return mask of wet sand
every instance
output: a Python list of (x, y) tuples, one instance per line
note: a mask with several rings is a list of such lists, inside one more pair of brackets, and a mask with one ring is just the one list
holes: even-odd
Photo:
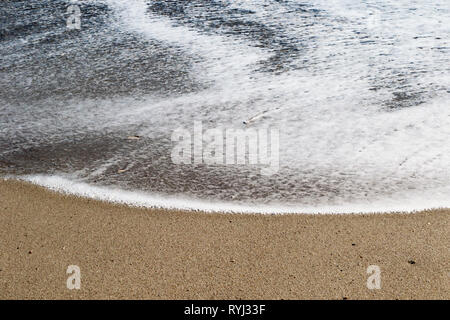
[[(220, 299), (450, 299), (450, 210), (446, 209), (409, 214), (340, 215), (255, 215), (217, 214), (133, 208), (59, 194), (22, 182), (0, 180), (0, 299), (9, 299)], [(369, 275), (365, 272), (369, 265), (378, 265), (381, 269), (381, 290), (369, 290), (365, 284)], [(81, 271), (81, 290), (69, 290), (66, 286), (68, 265), (78, 265)]]

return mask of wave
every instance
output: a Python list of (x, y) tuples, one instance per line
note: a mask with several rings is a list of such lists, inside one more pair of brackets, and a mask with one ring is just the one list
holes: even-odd
[[(65, 12), (66, 1), (42, 2), (32, 1), (11, 4), (7, 12), (13, 16), (18, 7), (38, 6), (41, 19), (48, 17), (45, 27), (37, 28), (30, 17), (16, 14), (19, 27), (9, 18), (7, 38), (0, 50), (5, 62), (0, 79), (1, 88), (0, 169), (8, 174), (25, 175), (34, 181), (67, 191), (86, 189), (81, 194), (87, 196), (92, 193), (105, 201), (113, 191), (112, 200), (155, 206), (218, 211), (266, 212), (347, 212), (408, 211), (448, 205), (450, 178), (450, 95), (449, 58), (450, 42), (447, 21), (450, 16), (449, 1), (327, 1), (323, 0), (299, 1), (131, 1), (107, 0), (80, 3), (84, 23), (80, 32), (67, 32), (55, 12)], [(253, 129), (276, 128), (280, 134), (280, 172), (266, 178), (249, 166), (186, 166), (174, 164), (169, 157), (173, 147), (170, 135), (178, 128), (191, 129), (195, 121), (203, 121), (205, 129), (224, 128), (243, 128), (243, 122)], [(127, 136), (140, 136), (137, 140), (128, 141)]]

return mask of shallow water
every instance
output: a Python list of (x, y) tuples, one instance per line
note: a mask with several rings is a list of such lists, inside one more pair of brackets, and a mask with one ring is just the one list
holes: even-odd
[[(127, 1), (80, 1), (81, 30), (69, 30), (66, 25), (68, 1), (18, 1), (1, 3), (0, 60), (0, 169), (4, 174), (26, 176), (34, 182), (74, 192), (81, 189), (97, 194), (93, 186), (102, 187), (99, 198), (149, 205), (243, 211), (258, 208), (265, 212), (297, 211), (322, 212), (409, 210), (450, 205), (450, 27), (450, 3), (444, 0), (428, 1), (336, 1)], [(252, 165), (175, 164), (170, 156), (175, 144), (170, 140), (175, 129), (182, 128), (192, 131), (195, 121), (201, 121), (204, 128), (274, 129), (279, 131), (279, 170), (273, 175), (262, 175), (260, 167)], [(137, 191), (126, 201), (116, 192), (116, 188)], [(260, 114), (246, 126), (242, 122)]]

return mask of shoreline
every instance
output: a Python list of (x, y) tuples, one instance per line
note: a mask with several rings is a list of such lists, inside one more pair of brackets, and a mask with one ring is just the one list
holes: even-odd
[[(280, 215), (293, 214), (359, 214), (414, 213), (423, 211), (449, 209), (450, 205), (449, 200), (442, 198), (442, 194), (449, 193), (438, 189), (419, 194), (410, 192), (408, 196), (397, 194), (395, 197), (376, 199), (366, 203), (357, 201), (338, 205), (318, 205), (312, 206), (283, 203), (259, 204), (232, 202), (221, 200), (211, 200), (155, 193), (148, 193), (137, 190), (117, 189), (113, 187), (98, 186), (65, 178), (61, 176), (43, 175), (26, 175), (22, 176), (5, 176), (3, 180), (21, 181), (42, 187), (61, 194), (101, 201), (112, 204), (126, 205), (127, 207), (166, 210), (203, 212), (207, 213)], [(430, 195), (430, 193), (441, 194), (441, 197), (424, 204), (423, 199)]]
[[(68, 195), (60, 194), (32, 184), (19, 181), (1, 180), (0, 185), (0, 223), (2, 227), (2, 240), (0, 246), (0, 299), (293, 299), (450, 299), (449, 271), (450, 252), (449, 247), (450, 209), (430, 210), (416, 213), (362, 214), (294, 214), (272, 215), (193, 212), (178, 210), (136, 208)], [(66, 269), (69, 265), (78, 265), (81, 270), (81, 290), (68, 290)], [(369, 275), (365, 272), (369, 265), (379, 265), (381, 270), (381, 290), (369, 290), (366, 285)]]

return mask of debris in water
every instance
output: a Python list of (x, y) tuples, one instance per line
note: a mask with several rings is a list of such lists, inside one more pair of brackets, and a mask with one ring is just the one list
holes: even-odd
[(279, 107), (272, 109), (263, 111), (255, 115), (247, 120), (244, 120), (243, 123), (244, 124), (246, 125), (249, 124), (254, 121), (262, 117), (268, 113), (270, 113), (274, 111), (276, 111), (280, 109), (280, 107)]
[(140, 140), (141, 138), (141, 137), (136, 135), (134, 136), (128, 136), (127, 139), (130, 140)]

